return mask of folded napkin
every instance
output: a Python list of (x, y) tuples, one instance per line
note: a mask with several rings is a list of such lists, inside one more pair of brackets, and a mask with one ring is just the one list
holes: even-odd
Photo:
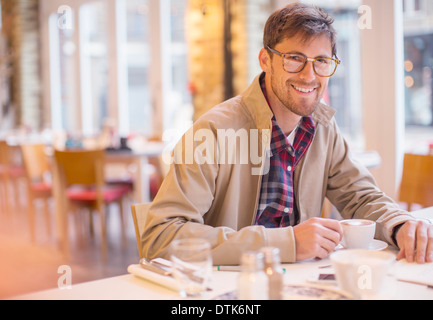
[(176, 281), (173, 277), (169, 276), (165, 276), (145, 269), (141, 267), (142, 266), (138, 264), (134, 264), (129, 266), (128, 265), (127, 271), (132, 274), (139, 277), (147, 280), (172, 290), (178, 291), (178, 285)]
[(405, 260), (407, 259), (403, 259), (395, 263), (394, 268), (394, 274), (397, 280), (419, 284), (430, 286), (433, 286), (433, 263), (418, 264), (414, 262), (410, 263)]

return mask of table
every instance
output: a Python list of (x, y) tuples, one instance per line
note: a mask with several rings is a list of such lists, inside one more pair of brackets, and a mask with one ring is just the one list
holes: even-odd
[(147, 166), (149, 162), (149, 157), (161, 156), (165, 150), (167, 144), (160, 142), (148, 142), (145, 146), (139, 149), (131, 151), (130, 150), (108, 151), (106, 153), (106, 163), (108, 164), (112, 163), (129, 165), (132, 164), (136, 165), (137, 171), (134, 177), (135, 182), (134, 189), (134, 201), (138, 203), (145, 203), (150, 201), (150, 184), (149, 175), (147, 171)]
[(433, 224), (433, 207), (428, 207), (430, 208), (426, 208), (418, 210), (411, 212), (411, 213), (415, 218), (420, 219), (426, 220), (430, 223)]
[[(73, 300), (77, 299), (84, 300), (91, 300), (95, 299), (102, 300), (121, 300), (125, 299), (132, 300), (176, 300), (181, 298), (175, 291), (166, 288), (144, 279), (135, 276), (131, 274), (126, 274), (119, 276), (95, 281), (74, 285), (69, 289), (60, 289), (58, 288), (15, 297), (14, 299), (33, 300), (33, 299), (48, 300), (52, 299), (61, 300)], [(433, 289), (426, 286), (396, 280), (393, 275), (388, 275), (386, 281), (386, 288), (384, 294), (377, 298), (389, 299), (418, 300), (433, 300)], [(329, 258), (319, 260), (315, 259), (308, 261), (282, 265), (286, 271), (284, 277), (285, 284), (296, 284), (307, 285), (310, 278), (318, 273), (326, 273), (327, 268), (331, 265)], [(204, 299), (211, 299), (235, 290), (237, 285), (238, 272), (218, 271), (214, 270), (213, 275), (213, 291), (205, 293)], [(422, 216), (422, 218), (433, 218), (433, 207), (414, 212), (414, 216)], [(397, 255), (397, 250), (389, 247), (387, 249)], [(337, 286), (329, 284), (327, 287), (337, 290)]]
[[(175, 291), (166, 288), (144, 279), (135, 276), (131, 274), (128, 274), (119, 276), (85, 283), (74, 285), (69, 289), (52, 289), (20, 296), (12, 299), (27, 300), (123, 300), (177, 300), (181, 297)], [(386, 293), (379, 298), (389, 299), (418, 300), (433, 300), (433, 290), (424, 285), (419, 285), (395, 280), (392, 276), (388, 276), (387, 283)], [(327, 259), (316, 261), (312, 261), (283, 265), (286, 270), (283, 281), (287, 284), (295, 284), (308, 285), (308, 280), (313, 275), (319, 272), (326, 272), (326, 268), (331, 262)], [(236, 290), (237, 279), (239, 272), (214, 271), (213, 278), (214, 290), (205, 294), (204, 299), (213, 299), (226, 293)], [(333, 285), (319, 285), (336, 290), (339, 289)]]

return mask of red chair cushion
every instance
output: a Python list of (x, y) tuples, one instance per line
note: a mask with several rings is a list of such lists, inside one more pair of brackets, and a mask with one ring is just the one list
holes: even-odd
[(51, 193), (52, 188), (51, 184), (48, 184), (44, 182), (35, 182), (30, 185), (30, 186), (33, 192), (40, 193), (47, 193), (47, 194)]
[(26, 173), (24, 167), (18, 166), (13, 166), (8, 168), (9, 175), (12, 177), (21, 177), (25, 175)]
[[(88, 202), (97, 200), (97, 193), (95, 188), (71, 187), (73, 188), (68, 189), (67, 194), (70, 200)], [(131, 187), (127, 185), (106, 185), (103, 189), (103, 198), (105, 203), (109, 203), (119, 199), (131, 191)]]

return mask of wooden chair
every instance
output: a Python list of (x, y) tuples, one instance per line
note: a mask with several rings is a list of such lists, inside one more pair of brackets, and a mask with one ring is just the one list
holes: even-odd
[[(7, 142), (3, 140), (0, 140), (0, 187), (1, 191), (0, 198), (0, 209), (6, 211), (9, 216), (14, 209), (12, 205), (13, 204), (20, 206), (19, 195), (19, 183), (20, 179), (25, 177), (25, 172), (24, 168), (19, 161), (16, 161), (15, 157), (17, 149), (9, 146)], [(13, 186), (13, 190), (14, 202), (11, 201), (10, 187)]]
[(52, 196), (51, 167), (45, 152), (45, 144), (23, 144), (21, 147), (21, 151), (24, 167), (26, 172), (28, 196), (28, 211), (31, 236), (33, 242), (35, 238), (35, 213), (34, 202), (38, 199), (42, 199), (44, 204), (44, 211), (45, 215), (47, 232), (51, 237), (52, 233), (49, 205), (48, 201)]
[(120, 212), (122, 237), (123, 244), (126, 245), (126, 239), (125, 226), (123, 216), (123, 197), (130, 192), (130, 186), (126, 185), (108, 185), (104, 183), (104, 164), (105, 150), (83, 150), (63, 151), (55, 150), (55, 160), (56, 180), (59, 185), (59, 191), (55, 191), (56, 202), (60, 207), (62, 218), (65, 245), (67, 252), (69, 248), (68, 241), (67, 214), (70, 210), (84, 207), (90, 209), (90, 213), (91, 230), (93, 230), (92, 217), (92, 212), (97, 211), (99, 215), (101, 228), (101, 247), (102, 255), (105, 261), (107, 254), (106, 229), (106, 206), (114, 202), (118, 203)]
[(405, 154), (404, 159), (402, 180), (400, 186), (399, 201), (408, 203), (408, 211), (410, 211), (413, 203), (418, 204), (424, 207), (433, 206), (433, 155)]
[(151, 203), (145, 203), (143, 204), (136, 204), (131, 206), (132, 215), (134, 223), (138, 250), (140, 259), (143, 258), (141, 240), (141, 235), (144, 229), (146, 217)]

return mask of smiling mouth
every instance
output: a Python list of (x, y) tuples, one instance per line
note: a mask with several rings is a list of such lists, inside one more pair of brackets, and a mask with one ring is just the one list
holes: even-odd
[(316, 90), (316, 88), (305, 88), (296, 86), (292, 84), (291, 86), (297, 91), (303, 93), (310, 93)]

